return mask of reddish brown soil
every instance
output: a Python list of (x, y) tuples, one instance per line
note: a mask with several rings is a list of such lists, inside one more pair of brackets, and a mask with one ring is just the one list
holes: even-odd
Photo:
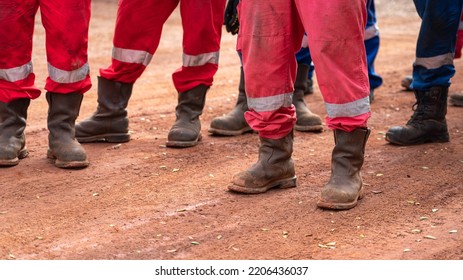
[[(224, 33), (219, 70), (209, 94), (202, 119), (203, 142), (190, 149), (171, 149), (165, 147), (167, 133), (175, 118), (176, 94), (170, 75), (181, 63), (181, 24), (178, 11), (167, 21), (159, 49), (150, 65), (135, 86), (129, 109), (132, 140), (121, 145), (98, 143), (85, 145), (91, 164), (84, 170), (65, 170), (54, 167), (46, 158), (47, 140), (46, 120), (47, 104), (43, 95), (31, 104), (26, 132), (30, 156), (15, 167), (0, 169), (0, 259), (463, 259), (463, 183), (461, 179), (463, 166), (463, 108), (449, 107), (447, 118), (451, 139), (449, 143), (402, 147), (388, 145), (383, 136), (390, 126), (405, 123), (409, 118), (414, 100), (413, 93), (401, 91), (400, 80), (411, 72), (419, 21), (411, 1), (401, 0), (377, 0), (378, 19), (381, 30), (381, 47), (376, 66), (385, 83), (377, 92), (370, 124), (372, 132), (367, 148), (363, 174), (367, 194), (355, 209), (340, 212), (319, 210), (316, 206), (320, 191), (330, 174), (330, 160), (333, 143), (332, 132), (327, 130), (319, 134), (295, 132), (294, 155), (298, 179), (298, 188), (271, 191), (260, 195), (241, 195), (228, 192), (226, 187), (234, 173), (242, 170), (256, 161), (259, 142), (256, 133), (233, 138), (209, 136), (207, 130), (213, 117), (224, 114), (232, 108), (236, 99), (239, 74), (239, 60), (234, 50), (236, 37)], [(79, 120), (89, 116), (96, 107), (96, 78), (99, 68), (109, 65), (116, 8), (116, 1), (93, 1), (89, 54), (94, 86), (85, 97)], [(34, 64), (38, 86), (43, 88), (46, 71), (43, 30), (38, 17), (34, 45)], [(315, 94), (306, 98), (310, 108), (324, 117), (325, 113), (320, 93), (317, 86)], [(463, 77), (457, 73), (451, 91), (463, 90)], [(456, 61), (457, 70), (463, 69), (463, 61)]]

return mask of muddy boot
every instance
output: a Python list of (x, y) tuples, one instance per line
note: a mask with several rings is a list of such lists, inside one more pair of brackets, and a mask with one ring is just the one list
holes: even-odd
[(463, 107), (463, 93), (461, 92), (457, 92), (459, 93), (454, 93), (450, 94), (449, 102), (451, 105), (459, 107)]
[(446, 87), (434, 87), (427, 91), (415, 91), (416, 102), (413, 106), (414, 112), (410, 119), (405, 126), (399, 126), (391, 127), (386, 134), (386, 140), (392, 144), (401, 145), (410, 145), (421, 144), (431, 142), (449, 142), (449, 135), (446, 120), (448, 88)]
[(28, 156), (28, 151), (25, 145), (25, 138), (24, 131), (26, 126), (27, 110), (30, 103), (30, 99), (17, 99), (7, 103), (0, 102), (0, 167), (13, 166), (18, 164), (19, 160)]
[(75, 121), (78, 116), (83, 96), (82, 94), (74, 93), (62, 94), (47, 92), (46, 96), (49, 106), (48, 115), (49, 145), (47, 157), (54, 160), (55, 166), (62, 168), (82, 168), (88, 166), (87, 156), (85, 151), (79, 142), (75, 139)]
[(242, 193), (251, 194), (263, 193), (272, 188), (285, 188), (296, 187), (296, 180), (294, 163), (291, 157), (293, 149), (293, 132), (280, 139), (269, 139), (260, 137), (261, 145), (259, 149), (259, 156), (258, 161), (247, 170), (233, 175), (232, 184), (228, 186), (229, 190)]
[(243, 134), (252, 131), (252, 130), (246, 121), (244, 117), (244, 113), (248, 110), (246, 93), (245, 92), (245, 85), (243, 69), (241, 66), (241, 70), (239, 86), (239, 93), (237, 101), (235, 107), (227, 115), (219, 117), (214, 118), (211, 123), (208, 131), (213, 134), (219, 135), (230, 136), (235, 136)]
[(364, 128), (358, 128), (351, 132), (347, 132), (340, 130), (334, 130), (335, 146), (332, 153), (331, 174), (329, 181), (322, 190), (320, 199), (317, 204), (318, 207), (323, 208), (339, 210), (349, 209), (355, 207), (360, 197), (363, 183), (360, 172), (364, 161), (364, 155), (366, 143), (371, 130)]
[(132, 92), (133, 84), (116, 82), (108, 80), (102, 77), (98, 77), (98, 106), (96, 112), (90, 117), (77, 124), (75, 128), (76, 138), (80, 143), (95, 142), (102, 141), (116, 143), (126, 142), (130, 140), (130, 136), (128, 132), (129, 121), (127, 115), (127, 106)]
[(201, 125), (199, 117), (202, 113), (205, 104), (206, 92), (210, 88), (204, 85), (200, 85), (190, 90), (182, 93), (178, 94), (178, 104), (176, 107), (176, 120), (168, 134), (166, 145), (168, 147), (175, 147), (182, 148), (195, 146), (201, 139)]
[(296, 109), (296, 120), (295, 130), (299, 131), (308, 132), (320, 132), (323, 130), (321, 118), (317, 115), (311, 112), (307, 106), (304, 100), (304, 93), (307, 87), (307, 77), (309, 69), (309, 65), (299, 63), (298, 66), (296, 79), (294, 84), (293, 103)]

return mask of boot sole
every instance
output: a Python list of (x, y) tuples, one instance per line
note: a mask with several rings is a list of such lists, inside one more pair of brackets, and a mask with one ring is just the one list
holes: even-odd
[(364, 195), (363, 190), (363, 186), (362, 188), (359, 192), (359, 194), (355, 200), (351, 202), (347, 203), (342, 203), (330, 202), (324, 201), (320, 199), (317, 203), (317, 206), (320, 208), (335, 210), (347, 210), (355, 207), (358, 203), (358, 201), (362, 199)]
[(83, 161), (62, 161), (58, 159), (49, 151), (47, 153), (47, 158), (52, 160), (53, 164), (57, 167), (65, 169), (81, 169), (86, 167), (90, 164), (89, 163), (87, 160)]
[(253, 130), (249, 127), (238, 130), (226, 130), (211, 128), (209, 128), (208, 132), (214, 134), (214, 135), (231, 136), (238, 136), (247, 133), (253, 132)]
[(402, 146), (406, 146), (423, 144), (430, 143), (444, 143), (449, 142), (449, 138), (448, 136), (444, 136), (429, 138), (423, 137), (420, 141), (412, 142), (407, 142), (409, 143), (397, 141), (393, 139), (392, 139), (386, 135), (386, 141), (387, 141), (392, 144)]
[(4, 160), (0, 160), (0, 167), (9, 167), (18, 165), (20, 160), (27, 157), (29, 154), (28, 150), (25, 148), (24, 148), (18, 152), (18, 154), (17, 158)]
[(103, 134), (101, 135), (92, 136), (86, 137), (76, 137), (76, 140), (81, 143), (103, 142), (114, 143), (122, 143), (130, 141), (130, 134)]
[(236, 192), (248, 194), (257, 194), (266, 192), (270, 189), (274, 188), (278, 188), (283, 189), (296, 187), (296, 176), (293, 176), (295, 177), (280, 180), (270, 183), (260, 188), (248, 188), (233, 184), (229, 185), (228, 188), (230, 190)]
[(178, 148), (184, 148), (196, 146), (198, 143), (198, 142), (202, 140), (202, 138), (201, 133), (196, 140), (192, 141), (167, 141), (166, 144), (167, 147)]
[(296, 131), (305, 132), (322, 132), (323, 130), (323, 126), (321, 125), (309, 126), (297, 125), (296, 123), (295, 128)]

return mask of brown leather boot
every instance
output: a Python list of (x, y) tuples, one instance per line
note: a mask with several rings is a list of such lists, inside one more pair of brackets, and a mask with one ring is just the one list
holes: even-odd
[(18, 164), (19, 160), (28, 156), (28, 151), (25, 145), (25, 138), (24, 131), (26, 126), (27, 110), (30, 103), (30, 99), (17, 99), (7, 103), (0, 102), (0, 167), (14, 166)]
[(414, 105), (414, 112), (410, 119), (405, 126), (399, 126), (391, 127), (386, 134), (386, 140), (392, 144), (401, 145), (410, 145), (421, 144), (431, 142), (449, 142), (449, 136), (446, 120), (447, 106), (448, 87), (434, 87), (427, 91), (415, 91), (416, 102)]
[(296, 109), (296, 120), (295, 130), (299, 131), (308, 132), (320, 132), (323, 130), (321, 118), (317, 115), (311, 112), (307, 106), (304, 100), (304, 94), (307, 89), (307, 83), (309, 68), (309, 66), (305, 64), (299, 63), (298, 66), (296, 79), (294, 85), (293, 102), (292, 102)]
[(47, 157), (54, 160), (55, 166), (62, 168), (83, 168), (88, 166), (89, 164), (86, 153), (82, 146), (75, 138), (75, 121), (78, 116), (83, 96), (82, 94), (75, 93), (63, 94), (48, 92), (45, 94), (49, 105), (48, 115), (49, 145)]
[(252, 130), (246, 121), (244, 117), (244, 113), (248, 110), (246, 93), (245, 90), (245, 85), (243, 69), (241, 66), (240, 80), (238, 90), (239, 88), (239, 93), (237, 101), (235, 107), (227, 115), (214, 118), (211, 123), (208, 131), (213, 134), (218, 135), (231, 136), (235, 136), (243, 134), (252, 131)]
[(340, 130), (334, 130), (335, 146), (332, 153), (331, 176), (328, 183), (324, 187), (321, 193), (321, 197), (317, 204), (318, 207), (323, 208), (339, 210), (343, 210), (352, 208), (356, 206), (360, 197), (363, 183), (360, 172), (364, 161), (365, 146), (371, 130), (364, 128), (358, 128), (351, 132), (347, 132)]
[(449, 103), (454, 106), (461, 107), (463, 107), (463, 92), (456, 92), (458, 93), (454, 93), (450, 94)]
[(105, 141), (106, 142), (119, 143), (130, 141), (130, 136), (128, 132), (129, 121), (127, 115), (127, 110), (128, 102), (131, 96), (133, 84), (123, 83), (108, 80), (102, 77), (98, 77), (98, 106), (96, 112), (90, 117), (76, 124), (75, 129), (76, 139), (81, 143)]
[(293, 149), (293, 132), (280, 139), (269, 139), (260, 137), (261, 145), (259, 149), (259, 156), (258, 161), (247, 170), (233, 175), (232, 184), (228, 186), (229, 190), (242, 193), (251, 194), (263, 193), (272, 188), (287, 188), (296, 187), (296, 180), (294, 163), (291, 157)]
[(173, 147), (182, 148), (195, 146), (201, 139), (201, 125), (199, 117), (202, 113), (205, 104), (206, 92), (210, 88), (204, 85), (200, 85), (190, 90), (182, 93), (178, 94), (178, 104), (176, 107), (176, 120), (168, 134), (166, 145), (168, 147)]

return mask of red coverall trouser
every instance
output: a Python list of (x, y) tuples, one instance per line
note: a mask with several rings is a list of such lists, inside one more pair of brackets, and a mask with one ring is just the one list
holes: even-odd
[(295, 121), (295, 113), (291, 101), (296, 70), (295, 54), (300, 48), (304, 30), (310, 35), (308, 43), (317, 72), (317, 80), (324, 99), (327, 114), (326, 123), (329, 128), (351, 131), (359, 127), (366, 127), (368, 118), (370, 117), (369, 86), (364, 40), (364, 33), (366, 21), (366, 0), (331, 0), (327, 1), (313, 0), (240, 0), (240, 29), (237, 48), (242, 50), (246, 89), (250, 111), (245, 113), (246, 120), (254, 130), (258, 131), (261, 138), (280, 139), (292, 131)]
[(40, 95), (40, 91), (35, 85), (35, 78), (32, 65), (32, 51), (35, 16), (39, 7), (41, 12), (41, 20), (46, 32), (46, 48), (48, 67), (48, 75), (45, 86), (46, 91), (64, 94), (71, 93), (84, 93), (90, 89), (91, 85), (87, 53), (88, 41), (88, 32), (91, 9), (91, 0), (0, 0), (0, 101), (6, 103), (16, 99), (23, 98), (35, 99)]
[(457, 39), (455, 51), (455, 59), (461, 58), (462, 54), (463, 42), (463, 13), (462, 15), (459, 27), (457, 34)]
[(174, 84), (178, 92), (183, 92), (200, 85), (212, 86), (213, 77), (218, 68), (218, 64), (223, 17), (226, 0), (120, 0), (113, 44), (112, 64), (107, 69), (100, 69), (100, 75), (105, 79), (126, 83), (133, 83), (139, 78), (150, 62), (159, 45), (163, 25), (179, 3), (183, 29), (183, 66), (172, 74)]

